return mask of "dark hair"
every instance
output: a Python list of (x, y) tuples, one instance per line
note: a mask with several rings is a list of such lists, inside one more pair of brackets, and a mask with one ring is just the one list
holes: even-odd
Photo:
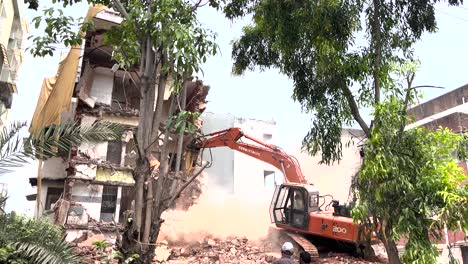
[(308, 252), (304, 251), (303, 250), (300, 254), (300, 260), (305, 263), (310, 263), (311, 261), (311, 256)]

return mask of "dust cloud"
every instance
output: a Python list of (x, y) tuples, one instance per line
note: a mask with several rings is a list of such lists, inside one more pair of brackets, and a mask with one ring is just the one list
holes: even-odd
[(165, 221), (163, 224), (159, 240), (166, 240), (170, 242), (200, 242), (205, 237), (225, 239), (231, 236), (245, 237), (252, 241), (263, 239), (268, 235), (268, 230), (271, 225), (269, 213), (269, 207), (273, 193), (273, 189), (264, 189), (236, 194), (230, 194), (219, 188), (204, 186), (203, 191), (197, 203), (191, 207), (186, 211), (167, 211), (161, 216)]

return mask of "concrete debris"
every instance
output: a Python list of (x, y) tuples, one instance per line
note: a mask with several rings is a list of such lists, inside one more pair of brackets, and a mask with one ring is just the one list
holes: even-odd
[[(165, 261), (154, 262), (157, 263), (192, 263), (196, 264), (209, 263), (270, 263), (265, 260), (267, 255), (264, 252), (264, 250), (249, 244), (247, 238), (234, 238), (223, 240), (212, 238), (204, 238), (203, 240), (189, 244), (177, 244), (177, 242), (173, 242), (169, 244), (170, 251), (170, 255)], [(275, 260), (275, 258), (270, 260)]]
[(171, 249), (170, 251), (167, 245), (161, 245), (163, 246), (158, 246), (155, 250), (155, 256), (153, 257), (153, 261), (157, 263), (159, 263), (167, 260), (171, 255)]
[[(234, 238), (222, 239), (207, 237), (201, 239), (200, 242), (183, 243), (175, 241), (169, 241), (164, 240), (158, 243), (153, 260), (153, 264), (226, 264), (232, 263), (253, 264), (261, 264), (272, 263), (281, 257), (280, 251), (280, 247), (276, 242), (272, 244), (272, 240), (267, 240), (252, 242), (244, 238)], [(86, 232), (87, 239), (77, 245), (75, 249), (77, 253), (85, 259), (85, 263), (108, 263), (106, 259), (115, 249), (115, 241), (111, 241), (101, 250), (92, 244), (97, 241), (101, 241), (105, 238), (100, 234), (94, 234)], [(379, 254), (375, 261), (368, 261), (352, 257), (343, 253), (327, 252), (329, 253), (321, 253), (321, 258), (315, 263), (328, 264), (336, 264), (340, 263), (359, 264), (388, 263), (384, 256)], [(77, 237), (75, 241), (82, 240), (85, 234), (81, 236)], [(117, 263), (116, 259), (109, 263)]]
[[(155, 263), (174, 264), (190, 263), (193, 264), (217, 264), (240, 263), (250, 264), (261, 263), (272, 263), (281, 257), (280, 251), (278, 245), (274, 244), (269, 241), (251, 242), (244, 238), (233, 237), (226, 239), (220, 239), (207, 237), (198, 242), (186, 243), (182, 243), (175, 241), (171, 241), (167, 244), (159, 243), (160, 245), (156, 250)], [(345, 263), (363, 264), (380, 263), (388, 263), (384, 260), (367, 261), (349, 256), (345, 254), (337, 253), (330, 253), (325, 255), (316, 263), (326, 263), (330, 264)], [(157, 254), (164, 254), (160, 256)]]
[(84, 241), (83, 242), (78, 244), (79, 247), (92, 247), (94, 242), (103, 241), (105, 240), (105, 236), (102, 234), (95, 234), (91, 236), (87, 235), (90, 236)]
[(216, 242), (212, 239), (208, 239), (207, 244), (210, 246), (215, 246), (216, 244)]

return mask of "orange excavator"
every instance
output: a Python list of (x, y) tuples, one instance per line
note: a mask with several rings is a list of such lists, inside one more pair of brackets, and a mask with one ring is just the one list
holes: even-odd
[[(244, 134), (240, 128), (231, 128), (198, 137), (188, 146), (195, 158), (202, 149), (222, 147), (228, 147), (274, 166), (282, 172), (286, 181), (276, 187), (270, 208), (270, 214), (271, 220), (277, 228), (285, 230), (287, 235), (304, 250), (310, 253), (314, 259), (319, 257), (317, 248), (312, 241), (323, 240), (329, 240), (349, 246), (358, 251), (362, 249), (361, 237), (362, 229), (359, 225), (354, 223), (348, 206), (340, 205), (338, 201), (333, 200), (324, 207), (326, 198), (332, 195), (320, 195), (319, 190), (304, 177), (297, 159), (287, 154), (279, 147), (264, 143), (254, 138)], [(242, 142), (244, 138), (253, 142), (251, 143)]]

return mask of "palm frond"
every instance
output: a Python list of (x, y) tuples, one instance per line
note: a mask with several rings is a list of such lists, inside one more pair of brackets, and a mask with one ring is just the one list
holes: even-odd
[(11, 169), (23, 166), (29, 162), (31, 158), (35, 158), (45, 160), (51, 157), (54, 157), (64, 153), (68, 153), (72, 146), (90, 142), (98, 142), (115, 140), (120, 139), (125, 128), (118, 124), (107, 122), (98, 122), (91, 124), (65, 123), (57, 125), (52, 125), (43, 129), (39, 132), (31, 135), (23, 140), (20, 136), (20, 130), (26, 126), (26, 122), (14, 122), (8, 129), (4, 127), (0, 134), (0, 175), (11, 172)]
[(16, 251), (14, 253), (21, 257), (29, 260), (33, 263), (40, 264), (69, 264), (82, 263), (82, 259), (77, 255), (73, 251), (73, 250), (66, 242), (62, 240), (49, 245), (40, 243), (28, 242), (19, 242), (15, 243)]
[(5, 127), (1, 130), (0, 135), (0, 174), (11, 172), (10, 168), (18, 167), (23, 165), (28, 162), (27, 156), (23, 151), (23, 147), (22, 140), (20, 136), (20, 132), (27, 124), (23, 122), (18, 121), (11, 124), (9, 128)]
[(121, 125), (107, 122), (95, 122), (97, 123), (80, 125), (77, 123), (65, 123), (58, 125), (53, 125), (43, 129), (36, 135), (32, 135), (28, 138), (26, 152), (29, 154), (33, 154), (36, 158), (45, 159), (50, 157), (59, 155), (59, 153), (68, 152), (73, 145), (77, 145), (88, 142), (98, 142), (115, 140), (120, 139), (123, 133), (124, 129)]

